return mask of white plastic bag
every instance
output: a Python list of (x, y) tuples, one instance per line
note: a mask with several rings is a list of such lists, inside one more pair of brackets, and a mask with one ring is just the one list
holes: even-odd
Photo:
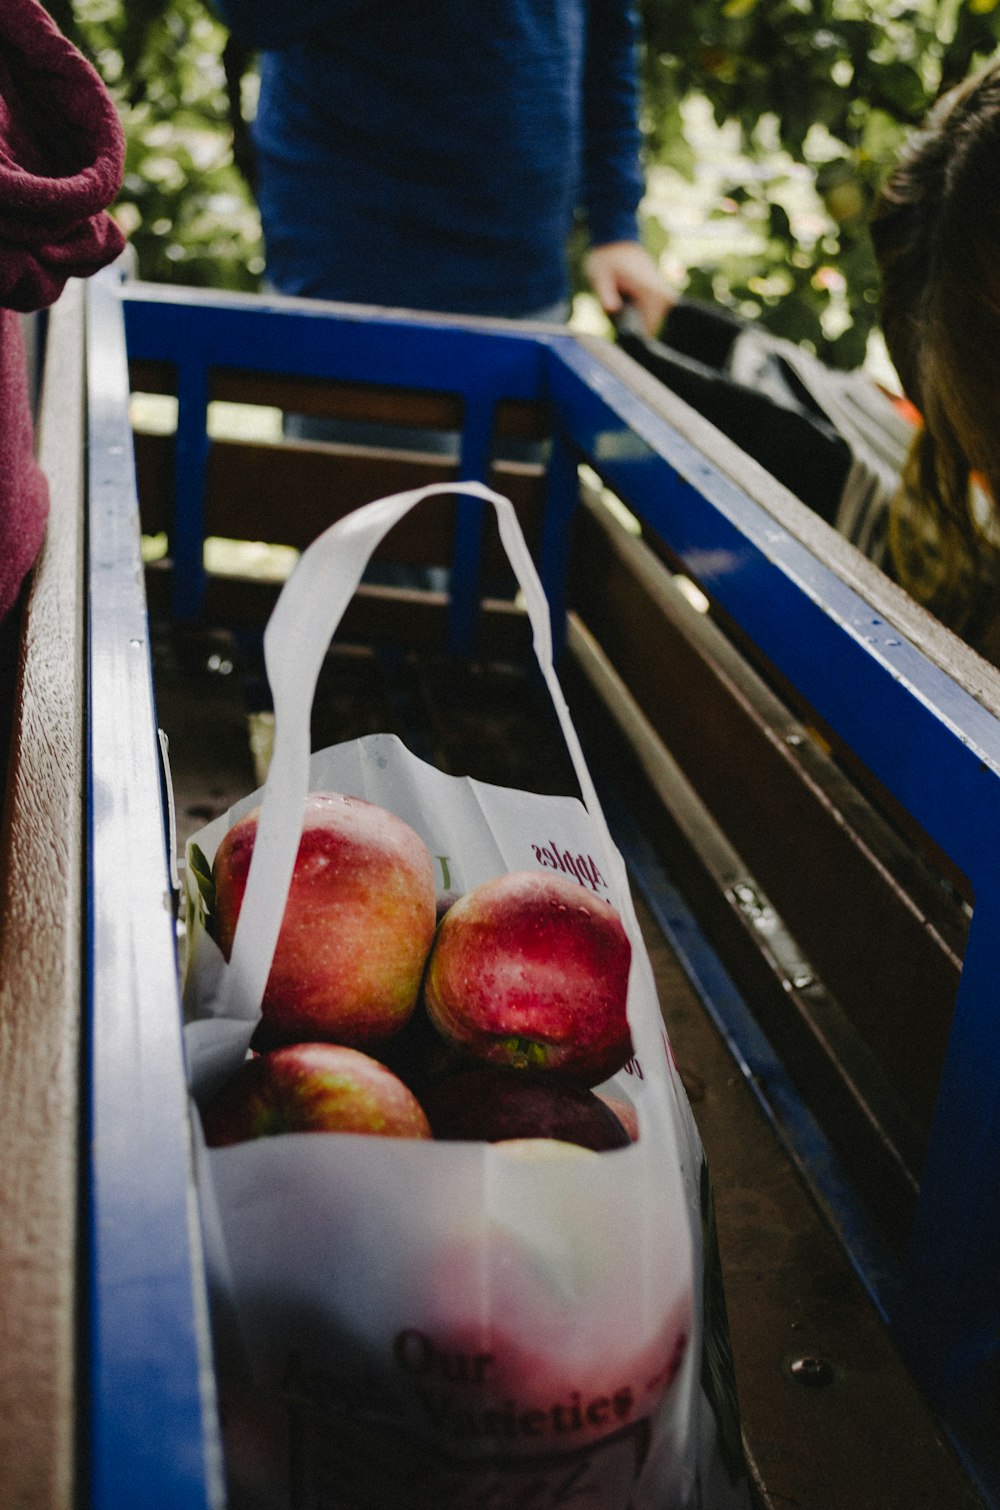
[[(272, 1510), (500, 1510), (567, 1505), (603, 1510), (741, 1507), (747, 1500), (723, 1313), (714, 1317), (711, 1348), (703, 1349), (705, 1173), (701, 1146), (671, 1056), (622, 861), (609, 835), (552, 665), (548, 607), (510, 502), (478, 484), (445, 484), (380, 499), (330, 527), (304, 554), (280, 597), (264, 637), (275, 711), (275, 746), (267, 784), (192, 840), (209, 864), (225, 830), (251, 807), (262, 805), (250, 874), (228, 967), (207, 932), (188, 847), (187, 1059), (196, 1102), (240, 1065), (256, 1025), (293, 869), (307, 791), (330, 790), (366, 798), (395, 812), (420, 834), (437, 862), (440, 890), (454, 894), (507, 870), (557, 867), (611, 900), (633, 947), (627, 1006), (635, 1057), (605, 1088), (634, 1105), (640, 1136), (627, 1148), (579, 1159), (517, 1160), (493, 1144), (425, 1142), (351, 1135), (290, 1134), (207, 1150), (194, 1115), (199, 1187), (212, 1301), (231, 1505)], [(330, 639), (378, 541), (416, 502), (436, 492), (471, 494), (491, 502), (533, 626), (536, 655), (569, 748), (584, 801), (541, 796), (445, 775), (419, 760), (393, 736), (374, 736), (309, 756), (309, 724), (316, 679)]]

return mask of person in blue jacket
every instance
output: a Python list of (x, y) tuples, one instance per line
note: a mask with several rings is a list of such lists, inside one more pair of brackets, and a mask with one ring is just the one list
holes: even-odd
[(567, 239), (578, 216), (585, 219), (589, 243), (586, 273), (604, 309), (612, 315), (631, 302), (651, 334), (659, 327), (673, 296), (638, 238), (637, 212), (643, 188), (637, 105), (638, 12), (630, 0), (378, 0), (212, 0), (236, 40), (260, 53), (260, 95), (253, 131), (268, 280), (278, 292), (392, 307), (517, 318), (564, 317), (568, 310)]

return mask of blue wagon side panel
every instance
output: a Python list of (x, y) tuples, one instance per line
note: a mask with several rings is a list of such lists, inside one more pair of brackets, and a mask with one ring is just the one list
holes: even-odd
[(88, 1375), (90, 1500), (93, 1510), (197, 1510), (221, 1504), (209, 1340), (191, 1166), (170, 876), (167, 859), (128, 408), (126, 352), (118, 291), (106, 280), (97, 280), (90, 292), (89, 673), (89, 1025), (88, 1339), (85, 1365)]

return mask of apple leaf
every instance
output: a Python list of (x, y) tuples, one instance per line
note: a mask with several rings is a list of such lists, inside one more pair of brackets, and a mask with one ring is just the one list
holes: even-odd
[(191, 843), (188, 852), (188, 867), (196, 882), (206, 921), (214, 914), (216, 902), (212, 868), (204, 853), (197, 844)]
[(516, 1036), (501, 1040), (509, 1059), (510, 1066), (515, 1069), (535, 1068), (542, 1069), (546, 1067), (548, 1059), (547, 1047), (538, 1041)]

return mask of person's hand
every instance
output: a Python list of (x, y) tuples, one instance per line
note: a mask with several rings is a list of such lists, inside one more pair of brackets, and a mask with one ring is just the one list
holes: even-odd
[(621, 241), (595, 246), (588, 253), (584, 265), (587, 278), (604, 311), (610, 316), (618, 314), (627, 302), (634, 305), (641, 317), (647, 335), (655, 335), (668, 311), (676, 301), (676, 296), (660, 274), (652, 257), (639, 242)]

